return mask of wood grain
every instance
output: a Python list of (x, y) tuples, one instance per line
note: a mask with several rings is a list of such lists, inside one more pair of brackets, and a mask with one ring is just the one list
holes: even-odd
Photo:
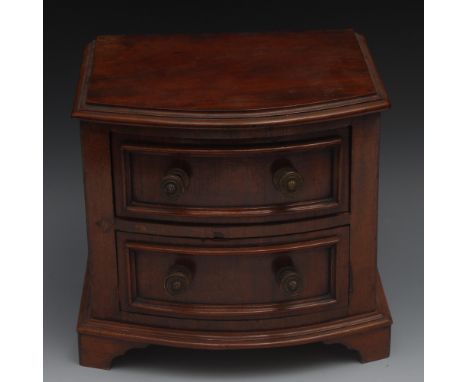
[(108, 338), (104, 338), (101, 336), (94, 336), (79, 334), (79, 361), (82, 366), (97, 368), (107, 370), (111, 368), (112, 361), (117, 357), (126, 353), (128, 350), (136, 348), (142, 348), (147, 346), (146, 344), (128, 341), (124, 341)]
[(376, 300), (377, 254), (377, 232), (378, 198), (379, 160), (380, 128), (378, 115), (370, 115), (357, 120), (352, 124), (351, 175), (351, 209), (350, 216), (351, 220), (350, 261), (352, 284), (352, 294), (350, 295), (349, 314), (354, 314), (366, 311), (371, 311), (375, 308)]
[[(118, 248), (121, 304), (123, 310), (177, 317), (196, 317), (203, 319), (268, 318), (336, 309), (348, 306), (348, 284), (349, 240), (347, 227), (332, 230), (322, 231), (282, 238), (280, 242), (268, 245), (258, 246), (258, 241), (250, 240), (250, 244), (237, 241), (197, 241), (193, 242), (177, 240), (180, 245), (170, 245), (153, 236), (117, 233)], [(192, 272), (192, 283), (181, 295), (171, 296), (165, 291), (164, 280), (171, 267), (180, 263)], [(283, 266), (294, 266), (300, 274), (303, 286), (297, 294), (291, 296), (284, 293), (278, 284), (277, 271)]]
[[(349, 347), (363, 354), (363, 361), (380, 359), (388, 356), (389, 341), (385, 333), (389, 333), (388, 329), (392, 323), (384, 293), (380, 281), (377, 285), (377, 305), (375, 311), (360, 315), (351, 316), (325, 323), (273, 330), (240, 331), (194, 331), (166, 329), (160, 329), (155, 327), (91, 318), (89, 310), (89, 283), (86, 277), (84, 286), (78, 325), (79, 336), (93, 336), (103, 339), (101, 346), (98, 340), (94, 342), (92, 348), (87, 349), (86, 360), (83, 364), (94, 367), (109, 368), (112, 358), (120, 355), (131, 347), (142, 347), (150, 344), (199, 349), (234, 349), (265, 348), (291, 346), (314, 342), (337, 343), (347, 343)], [(112, 340), (117, 342), (112, 351)], [(366, 339), (366, 333), (373, 338)], [(373, 335), (376, 331), (384, 334)]]
[(375, 68), (369, 57), (365, 41), (351, 30), (279, 33), (156, 36), (101, 36), (88, 46), (83, 63), (82, 76), (73, 115), (88, 120), (151, 125), (215, 125), (233, 126), (304, 121), (319, 121), (382, 110), (390, 105)]
[(95, 317), (104, 318), (113, 318), (119, 310), (118, 297), (116, 293), (117, 287), (117, 264), (115, 255), (116, 251), (113, 226), (114, 209), (110, 149), (110, 137), (107, 129), (97, 126), (88, 126), (84, 123), (81, 128), (82, 161), (83, 165), (87, 224), (88, 248), (90, 270), (90, 281), (93, 286), (93, 303), (92, 312)]
[[(317, 216), (348, 211), (349, 171), (349, 129), (340, 129), (309, 142), (262, 146), (244, 146), (234, 147), (215, 146), (197, 147), (151, 145), (137, 136), (127, 136), (113, 135), (113, 174), (117, 215), (123, 217), (145, 218), (155, 220), (199, 221), (234, 222), (261, 220), (295, 219), (307, 216)], [(286, 164), (292, 166), (305, 179), (302, 187), (290, 195), (284, 195), (273, 184), (274, 170)], [(162, 180), (169, 170), (178, 167), (185, 169), (190, 183), (185, 192), (176, 199), (167, 198), (160, 186)]]
[(350, 30), (244, 34), (152, 36), (100, 36), (86, 47), (72, 115), (80, 119), (88, 237), (88, 263), (78, 324), (81, 365), (109, 369), (113, 359), (130, 349), (151, 344), (206, 349), (238, 349), (288, 346), (320, 341), (341, 344), (358, 352), (363, 363), (389, 356), (391, 318), (377, 270), (377, 223), (380, 111), (389, 107), (388, 98), (364, 38)]

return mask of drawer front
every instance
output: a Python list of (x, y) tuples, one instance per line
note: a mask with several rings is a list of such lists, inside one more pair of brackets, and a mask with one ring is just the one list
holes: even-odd
[(117, 233), (121, 307), (124, 311), (176, 317), (192, 317), (206, 319), (261, 318), (316, 312), (346, 307), (348, 300), (348, 278), (349, 256), (348, 228), (336, 229), (292, 236), (294, 241), (287, 237), (252, 240), (245, 244), (246, 239), (234, 243), (230, 240), (204, 240), (202, 246), (200, 241), (186, 239), (178, 246), (170, 244), (173, 240), (138, 234)]
[(289, 143), (278, 146), (220, 147), (170, 147), (113, 135), (113, 158), (116, 211), (117, 216), (161, 220), (207, 220), (221, 223), (227, 221), (278, 220), (298, 217), (329, 214), (348, 211), (348, 184), (349, 180), (348, 139), (347, 129), (343, 129), (336, 134), (301, 143)]

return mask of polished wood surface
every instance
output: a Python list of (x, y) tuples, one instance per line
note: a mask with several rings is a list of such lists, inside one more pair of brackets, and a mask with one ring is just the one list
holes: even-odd
[[(338, 228), (288, 237), (282, 237), (268, 240), (268, 244), (259, 246), (259, 240), (231, 241), (209, 240), (177, 240), (178, 245), (170, 244), (165, 240), (148, 235), (117, 233), (119, 273), (120, 279), (119, 287), (122, 309), (135, 312), (170, 315), (176, 317), (197, 317), (202, 319), (267, 318), (342, 308), (347, 306), (348, 288), (349, 241), (347, 228)], [(165, 290), (164, 281), (175, 265), (181, 265), (189, 270), (191, 282), (183, 292), (174, 295)], [(278, 278), (279, 272), (286, 267), (294, 268), (300, 276), (301, 288), (295, 293), (285, 293)], [(173, 327), (178, 326), (174, 320)]]
[(88, 253), (91, 276), (91, 281), (96, 291), (93, 298), (94, 303), (92, 309), (94, 315), (103, 318), (112, 318), (119, 311), (118, 298), (115, 292), (117, 285), (117, 265), (115, 261), (116, 246), (113, 227), (112, 228), (114, 204), (112, 194), (112, 182), (110, 148), (110, 143), (107, 131), (97, 126), (82, 126), (81, 131), (82, 158), (87, 222)]
[[(228, 222), (252, 221), (256, 219), (269, 220), (292, 219), (307, 216), (316, 216), (348, 211), (349, 206), (349, 128), (324, 133), (309, 142), (292, 143), (277, 145), (254, 145), (234, 147), (214, 146), (164, 146), (156, 142), (152, 145), (150, 136), (139, 137), (116, 134), (112, 135), (113, 155), (113, 174), (117, 215), (124, 217), (146, 218), (154, 220), (181, 220)], [(275, 183), (275, 174), (286, 167), (301, 177), (301, 184), (289, 191), (282, 190)], [(161, 184), (173, 169), (182, 171), (187, 179), (179, 185), (184, 189), (175, 197), (167, 194)]]
[(377, 217), (380, 120), (378, 112), (390, 105), (363, 38), (349, 30), (337, 31), (199, 36), (102, 36), (86, 48), (73, 114), (80, 119), (88, 233), (89, 257), (78, 326), (81, 365), (109, 369), (113, 358), (132, 348), (150, 344), (209, 349), (233, 349), (284, 346), (320, 341), (339, 343), (358, 351), (363, 362), (385, 358), (389, 353), (391, 319), (377, 271)]
[(362, 363), (373, 361), (388, 357), (390, 353), (390, 329), (392, 322), (385, 295), (379, 277), (376, 285), (377, 303), (374, 311), (359, 315), (354, 315), (341, 319), (319, 324), (305, 324), (299, 327), (285, 327), (281, 330), (267, 330), (263, 328), (253, 331), (199, 330), (195, 331), (177, 330), (166, 328), (162, 329), (154, 326), (126, 323), (113, 320), (104, 320), (91, 317), (89, 310), (90, 302), (90, 289), (89, 278), (85, 277), (84, 286), (78, 323), (80, 349), (80, 363), (84, 366), (106, 369), (110, 368), (113, 359), (123, 354), (130, 349), (143, 347), (149, 345), (161, 345), (186, 348), (219, 350), (280, 347), (299, 345), (308, 343), (321, 342), (328, 344), (341, 344), (357, 352)]
[[(91, 104), (119, 106), (127, 108), (195, 111), (240, 111), (291, 107), (317, 104), (375, 95), (376, 91), (354, 33), (350, 30), (298, 33), (251, 34), (176, 36), (101, 36), (96, 39), (93, 67), (88, 87), (87, 102)], [(298, 63), (285, 70), (290, 62)]]
[(388, 108), (389, 102), (363, 38), (350, 30), (279, 33), (153, 36), (100, 36), (86, 48), (73, 116), (86, 119), (126, 123), (187, 125), (209, 125), (237, 126), (247, 122), (251, 125), (294, 120), (327, 120), (337, 116), (353, 115)]

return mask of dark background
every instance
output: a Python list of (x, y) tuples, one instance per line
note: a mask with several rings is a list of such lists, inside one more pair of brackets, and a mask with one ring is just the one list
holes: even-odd
[[(351, 1), (267, 2), (243, 1), (230, 2), (176, 1), (75, 2), (63, 1), (45, 1), (44, 106), (44, 371), (45, 381), (79, 381), (214, 380), (305, 380), (336, 381), (343, 378), (349, 381), (423, 381), (423, 351), (423, 1)], [(109, 372), (79, 367), (75, 328), (87, 252), (78, 122), (69, 118), (84, 45), (100, 34), (191, 33), (210, 32), (351, 28), (365, 35), (392, 102), (392, 109), (383, 114), (381, 144), (379, 226), (379, 266), (394, 320), (391, 355), (389, 359), (363, 365), (357, 363), (355, 354), (338, 346), (308, 345), (294, 348), (222, 352), (198, 351), (157, 347), (132, 351), (114, 363), (114, 368)]]

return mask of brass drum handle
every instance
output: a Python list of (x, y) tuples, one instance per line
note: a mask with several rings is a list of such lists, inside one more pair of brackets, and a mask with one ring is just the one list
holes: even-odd
[(176, 199), (182, 195), (189, 186), (189, 177), (186, 171), (180, 168), (171, 168), (161, 180), (161, 187), (162, 191), (168, 198), (172, 199)]
[(290, 295), (294, 295), (300, 292), (303, 286), (303, 282), (301, 276), (294, 267), (290, 266), (286, 266), (278, 270), (276, 277), (279, 285), (281, 289), (285, 294)]
[(302, 187), (304, 181), (302, 176), (291, 166), (284, 166), (275, 171), (273, 177), (273, 183), (276, 189), (285, 195), (291, 195), (295, 193), (299, 189)]
[(164, 287), (167, 292), (171, 295), (178, 295), (185, 292), (189, 286), (191, 282), (192, 278), (192, 274), (190, 270), (186, 267), (181, 265), (173, 265), (169, 270), (169, 272), (164, 281)]

